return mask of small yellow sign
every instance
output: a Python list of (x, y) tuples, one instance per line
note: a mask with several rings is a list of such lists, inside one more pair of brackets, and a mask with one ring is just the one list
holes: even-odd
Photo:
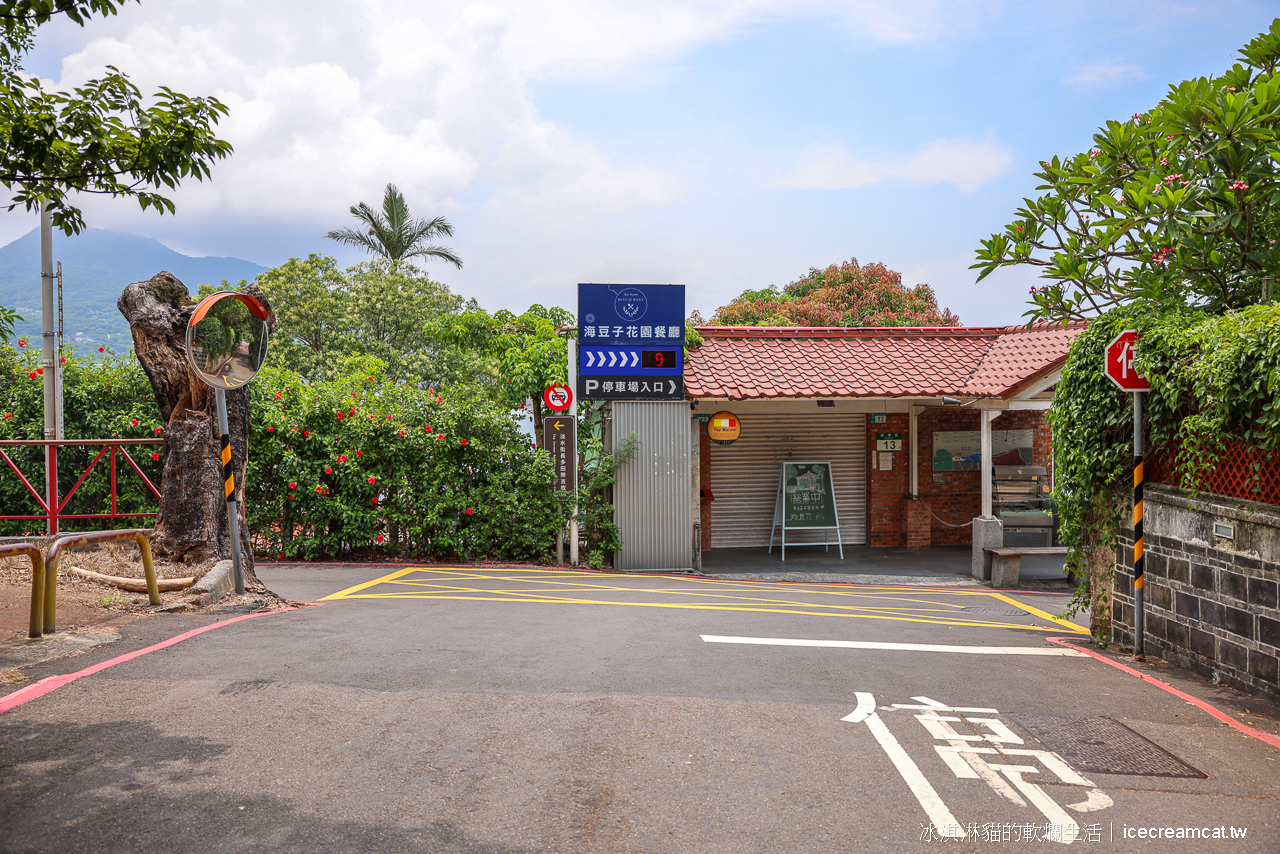
[(711, 441), (723, 445), (730, 445), (739, 438), (741, 433), (741, 423), (739, 419), (733, 412), (721, 411), (712, 415), (708, 425), (708, 433)]

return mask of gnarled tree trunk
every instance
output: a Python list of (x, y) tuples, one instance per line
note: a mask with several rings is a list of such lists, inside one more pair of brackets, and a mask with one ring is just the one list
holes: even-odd
[[(166, 423), (160, 509), (151, 542), (156, 553), (179, 561), (194, 562), (231, 557), (231, 544), (225, 502), (214, 392), (193, 374), (186, 359), (185, 335), (188, 321), (198, 302), (192, 299), (184, 283), (164, 270), (147, 281), (127, 285), (118, 301), (118, 308), (130, 324), (135, 351), (155, 393), (162, 417)], [(248, 389), (243, 387), (225, 392), (243, 559), (247, 579), (253, 579), (252, 550), (243, 499), (250, 417)], [(268, 306), (268, 330), (273, 332), (278, 324), (263, 293), (255, 284), (241, 290)]]

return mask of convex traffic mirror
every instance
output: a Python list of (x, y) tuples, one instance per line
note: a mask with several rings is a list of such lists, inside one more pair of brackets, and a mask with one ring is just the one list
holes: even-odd
[(192, 314), (186, 330), (186, 349), (189, 363), (200, 380), (211, 387), (224, 390), (238, 388), (249, 382), (260, 369), (266, 357), (268, 343), (267, 310), (259, 301), (245, 294), (230, 292), (218, 292), (204, 299)]

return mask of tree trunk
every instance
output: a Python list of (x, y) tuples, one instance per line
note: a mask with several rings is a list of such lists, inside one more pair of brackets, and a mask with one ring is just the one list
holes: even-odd
[[(160, 508), (151, 540), (155, 554), (190, 563), (231, 557), (231, 543), (225, 503), (214, 392), (196, 377), (187, 363), (185, 338), (188, 321), (198, 301), (192, 300), (185, 284), (164, 270), (149, 280), (128, 285), (119, 299), (118, 308), (130, 324), (136, 354), (154, 390), (162, 418), (166, 422)], [(243, 387), (225, 392), (245, 580), (254, 579), (251, 541), (244, 508), (247, 444), (250, 419), (248, 388)], [(268, 310), (268, 331), (274, 331), (277, 322), (264, 295), (255, 284), (241, 290), (259, 300)]]

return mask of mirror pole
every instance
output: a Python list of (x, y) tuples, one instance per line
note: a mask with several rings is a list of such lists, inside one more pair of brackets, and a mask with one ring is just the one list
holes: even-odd
[(220, 436), (221, 458), (228, 518), (228, 528), (232, 544), (232, 555), (236, 594), (243, 594), (245, 590), (238, 522), (238, 510), (235, 495), (234, 474), (232, 468), (229, 429), (224, 389), (215, 389), (216, 406)]

